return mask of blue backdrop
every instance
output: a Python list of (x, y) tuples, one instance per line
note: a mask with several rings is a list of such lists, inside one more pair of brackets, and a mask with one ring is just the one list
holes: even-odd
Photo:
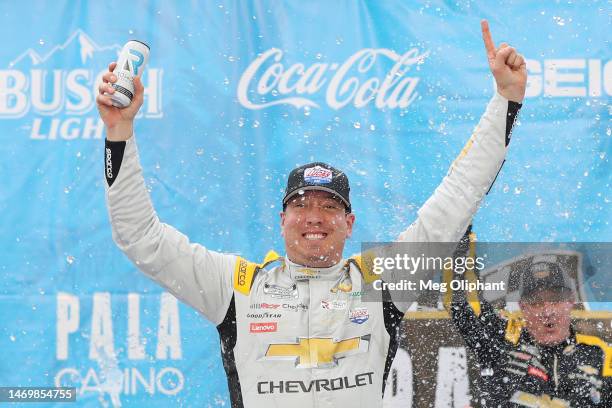
[(488, 18), (495, 42), (508, 41), (527, 57), (530, 76), (526, 99), (506, 163), (474, 224), (481, 241), (610, 241), (610, 184), (612, 67), (609, 36), (610, 10), (605, 1), (567, 3), (461, 1), (390, 1), (301, 1), (79, 2), (0, 2), (0, 138), (0, 226), (2, 233), (0, 256), (0, 385), (33, 385), (73, 384), (80, 389), (79, 404), (168, 406), (177, 402), (192, 406), (229, 405), (215, 328), (139, 274), (113, 244), (104, 203), (103, 128), (95, 107), (96, 81), (126, 41), (133, 38), (149, 43), (152, 52), (143, 78), (147, 94), (136, 127), (146, 180), (160, 217), (211, 249), (233, 252), (258, 261), (271, 247), (282, 252), (278, 213), (287, 174), (293, 167), (315, 160), (327, 161), (349, 173), (357, 227), (346, 251), (357, 252), (362, 241), (391, 240), (412, 221), (470, 135), (493, 91), (480, 33), (479, 19)]

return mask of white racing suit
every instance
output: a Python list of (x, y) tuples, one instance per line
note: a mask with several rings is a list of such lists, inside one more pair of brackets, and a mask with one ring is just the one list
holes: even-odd
[[(381, 407), (384, 384), (398, 345), (398, 329), (406, 305), (391, 302), (361, 302), (362, 287), (371, 274), (361, 272), (359, 256), (345, 260), (330, 268), (316, 269), (293, 264), (286, 258), (270, 253), (260, 265), (235, 256), (211, 251), (189, 239), (171, 226), (160, 222), (153, 207), (143, 179), (135, 138), (131, 137), (127, 142), (105, 142), (106, 198), (115, 242), (139, 269), (178, 298), (198, 311), (217, 326), (220, 336), (222, 357), (228, 381), (232, 407)], [(425, 242), (454, 242), (460, 239), (503, 164), (512, 126), (521, 104), (510, 102), (497, 93), (491, 100), (474, 133), (440, 185), (419, 211), (417, 220), (398, 237), (400, 241)]]

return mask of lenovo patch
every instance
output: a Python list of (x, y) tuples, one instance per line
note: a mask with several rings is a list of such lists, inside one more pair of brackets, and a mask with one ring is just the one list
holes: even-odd
[(263, 333), (276, 332), (277, 330), (277, 322), (268, 322), (266, 323), (250, 323), (250, 333)]

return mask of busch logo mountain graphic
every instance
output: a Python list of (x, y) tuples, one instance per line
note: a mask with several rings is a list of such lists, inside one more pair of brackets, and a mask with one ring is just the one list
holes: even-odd
[[(62, 43), (46, 49), (45, 52), (38, 52), (30, 47), (6, 64), (7, 69), (0, 69), (0, 119), (22, 119), (25, 123), (19, 128), (28, 131), (30, 139), (45, 140), (102, 139), (104, 126), (97, 112), (95, 101), (102, 75), (107, 69), (108, 62), (117, 59), (121, 46), (117, 44), (100, 46), (83, 31), (79, 29), (74, 32)], [(143, 83), (145, 87), (145, 103), (138, 114), (147, 118), (163, 118), (162, 102), (162, 69), (148, 68), (143, 74)]]

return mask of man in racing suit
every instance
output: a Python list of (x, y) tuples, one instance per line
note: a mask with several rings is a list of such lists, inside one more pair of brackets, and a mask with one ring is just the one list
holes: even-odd
[[(361, 271), (359, 257), (343, 259), (344, 242), (351, 235), (354, 218), (350, 205), (348, 179), (343, 173), (325, 163), (314, 163), (294, 170), (289, 177), (280, 226), (285, 240), (285, 257), (270, 252), (261, 263), (250, 262), (238, 256), (214, 252), (194, 243), (172, 227), (159, 221), (145, 187), (133, 130), (133, 119), (142, 102), (143, 90), (139, 77), (135, 79), (135, 94), (131, 105), (123, 109), (114, 108), (106, 94), (114, 92), (110, 84), (115, 81), (113, 62), (104, 77), (96, 101), (107, 130), (105, 154), (106, 196), (114, 240), (139, 269), (216, 325), (220, 334), (222, 355), (233, 407), (336, 407), (341, 406), (370, 407), (381, 406), (385, 380), (398, 344), (397, 333), (405, 307), (390, 301), (367, 303), (361, 301), (362, 289), (374, 277)], [(497, 90), (469, 141), (440, 185), (419, 211), (417, 220), (398, 237), (400, 241), (453, 242), (459, 240), (503, 164), (513, 124), (524, 96), (527, 76), (524, 58), (504, 43), (498, 50), (494, 47), (487, 24), (483, 20), (482, 29), (489, 64), (497, 84)]]
[(529, 264), (523, 272), (520, 291), (522, 318), (510, 315), (506, 317), (499, 316), (488, 302), (481, 300), (474, 307), (462, 291), (454, 292), (451, 310), (452, 319), (468, 347), (474, 354), (479, 365), (481, 376), (478, 382), (481, 407), (546, 407), (557, 408), (580, 407), (610, 407), (612, 403), (612, 381), (612, 354), (608, 344), (596, 336), (577, 333), (571, 322), (571, 310), (574, 303), (573, 284), (560, 264), (549, 257), (533, 256), (528, 259)]

